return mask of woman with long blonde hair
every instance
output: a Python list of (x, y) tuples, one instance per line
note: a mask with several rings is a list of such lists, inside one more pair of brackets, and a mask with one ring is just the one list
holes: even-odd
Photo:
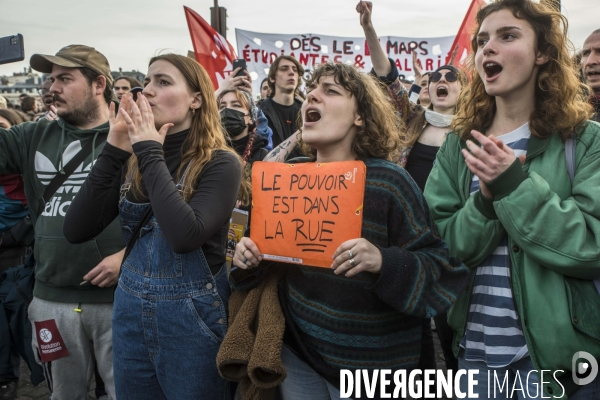
[[(550, 397), (576, 399), (598, 398), (598, 379), (578, 389), (572, 377), (579, 372), (571, 370), (574, 353), (581, 351), (600, 357), (600, 341), (595, 333), (600, 325), (600, 309), (590, 304), (597, 296), (589, 279), (600, 277), (600, 203), (595, 200), (600, 182), (600, 126), (588, 120), (591, 109), (583, 100), (583, 89), (570, 56), (566, 17), (545, 5), (528, 0), (497, 0), (477, 13), (477, 32), (472, 41), (473, 55), (467, 65), (473, 79), (461, 100), (453, 125), (454, 135), (450, 135), (440, 150), (425, 189), (425, 197), (442, 236), (448, 243), (452, 254), (462, 259), (471, 270), (470, 283), (449, 313), (449, 323), (455, 333), (453, 348), (461, 369), (479, 369), (478, 384), (475, 389), (480, 398), (488, 398), (489, 393), (498, 391), (508, 398), (535, 398)], [(497, 376), (507, 380), (507, 388), (493, 387)], [(581, 303), (577, 296), (579, 290), (587, 291), (588, 298)], [(461, 391), (467, 388), (466, 379), (461, 381)], [(581, 307), (589, 309), (590, 313), (580, 314)]]
[(167, 53), (151, 59), (143, 90), (135, 103), (130, 94), (123, 95), (117, 116), (112, 112), (107, 144), (85, 183), (71, 205), (65, 224), (65, 235), (71, 242), (84, 242), (92, 239), (118, 216), (128, 244), (114, 301), (113, 327), (114, 367), (117, 397), (124, 399), (226, 399), (229, 385), (218, 374), (215, 361), (218, 349), (227, 329), (227, 303), (230, 292), (225, 265), (225, 248), (230, 216), (238, 195), (242, 178), (240, 157), (227, 146), (211, 82), (205, 70), (194, 59)]

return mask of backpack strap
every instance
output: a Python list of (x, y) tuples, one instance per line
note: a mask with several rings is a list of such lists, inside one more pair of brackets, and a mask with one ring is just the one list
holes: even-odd
[(574, 132), (571, 137), (568, 138), (565, 142), (565, 152), (567, 168), (568, 173), (571, 183), (573, 182), (575, 174), (576, 147), (576, 135)]
[[(565, 153), (566, 159), (567, 169), (571, 183), (573, 182), (575, 173), (576, 146), (576, 135), (574, 132), (571, 137), (568, 138), (565, 142)], [(593, 282), (599, 295), (600, 293), (600, 279), (594, 279)]]

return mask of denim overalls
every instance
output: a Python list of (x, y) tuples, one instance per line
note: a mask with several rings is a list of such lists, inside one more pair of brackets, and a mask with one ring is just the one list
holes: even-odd
[[(230, 293), (225, 264), (214, 277), (200, 248), (187, 254), (176, 254), (169, 246), (154, 216), (143, 228), (128, 257), (123, 264), (118, 286), (115, 292), (113, 320), (113, 341), (114, 369), (117, 398), (130, 400), (165, 399), (229, 399), (229, 385), (218, 373), (216, 365), (217, 352), (227, 329), (227, 303)], [(128, 175), (122, 189), (119, 207), (121, 225), (127, 244), (151, 203), (136, 204), (129, 201), (124, 197), (130, 186), (131, 179)], [(177, 187), (181, 190), (187, 168)]]

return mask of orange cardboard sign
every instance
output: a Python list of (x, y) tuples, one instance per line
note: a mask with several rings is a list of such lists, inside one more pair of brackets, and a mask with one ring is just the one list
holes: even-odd
[(346, 162), (288, 164), (265, 162), (254, 162), (252, 169), (252, 195), (251, 238), (262, 253), (264, 259), (322, 267), (330, 267), (335, 250), (345, 241), (361, 237), (366, 170), (365, 164), (360, 161), (344, 161)]

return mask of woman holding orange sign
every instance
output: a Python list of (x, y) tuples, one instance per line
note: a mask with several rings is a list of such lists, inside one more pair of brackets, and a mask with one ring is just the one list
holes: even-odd
[[(301, 110), (303, 119), (301, 144), (318, 163), (358, 160), (365, 162), (367, 172), (361, 237), (346, 241), (335, 251), (330, 269), (286, 264), (287, 274), (280, 284), (279, 297), (286, 322), (282, 360), (288, 375), (280, 388), (284, 399), (322, 399), (339, 398), (340, 369), (373, 369), (410, 370), (416, 368), (420, 353), (421, 319), (447, 310), (464, 287), (467, 270), (459, 260), (450, 257), (446, 244), (440, 239), (421, 192), (405, 170), (390, 161), (398, 157), (397, 149), (401, 147), (401, 126), (388, 99), (373, 78), (361, 73), (353, 67), (341, 64), (324, 64), (315, 70), (311, 80), (307, 83), (308, 93)], [(243, 238), (237, 245), (233, 264), (242, 270), (257, 267), (262, 260), (261, 251), (250, 238)], [(265, 274), (268, 267), (246, 279), (233, 284), (237, 290), (250, 290)]]

